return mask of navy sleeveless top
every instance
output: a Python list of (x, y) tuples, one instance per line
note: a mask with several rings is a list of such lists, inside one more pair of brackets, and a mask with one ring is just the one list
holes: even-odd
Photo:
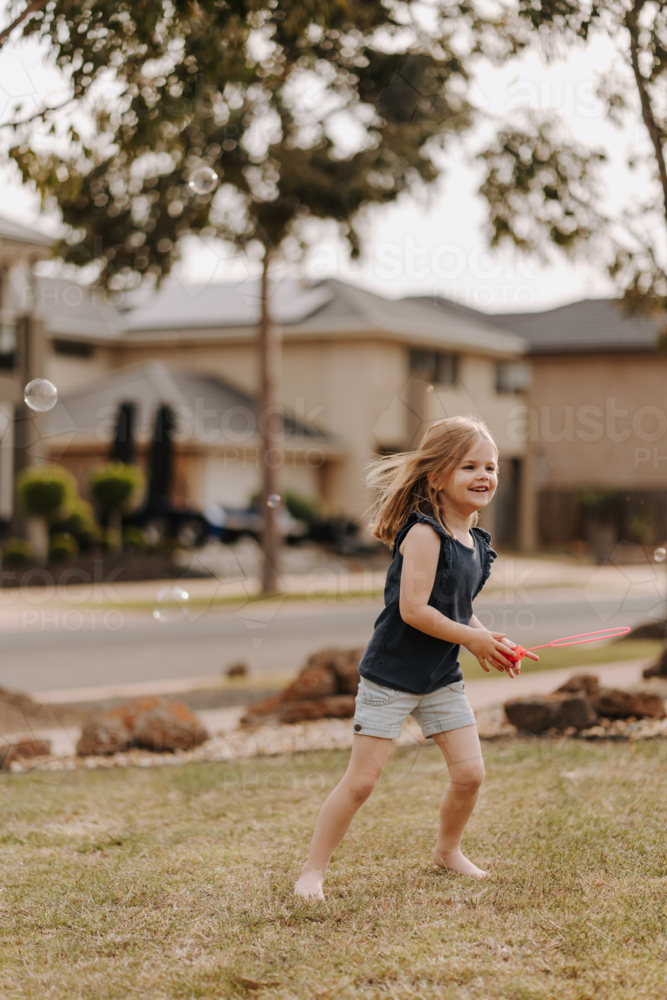
[(440, 535), (441, 545), (434, 584), (428, 603), (448, 618), (468, 626), (472, 615), (472, 602), (488, 579), (496, 553), (490, 546), (491, 534), (476, 526), (470, 530), (475, 544), (472, 549), (450, 536), (435, 518), (413, 511), (397, 533), (393, 548), (393, 559), (387, 574), (384, 596), (385, 606), (375, 623), (373, 635), (360, 662), (359, 671), (360, 675), (380, 685), (417, 694), (426, 694), (462, 679), (458, 658), (460, 646), (429, 635), (405, 623), (401, 617), (399, 608), (400, 588), (403, 558), (399, 548), (408, 531), (417, 523), (427, 523)]

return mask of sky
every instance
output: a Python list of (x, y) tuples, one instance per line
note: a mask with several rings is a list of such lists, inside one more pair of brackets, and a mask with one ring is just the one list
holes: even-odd
[[(599, 38), (585, 49), (570, 50), (565, 59), (548, 64), (534, 52), (502, 67), (480, 66), (473, 98), (487, 121), (466, 143), (456, 143), (446, 157), (444, 177), (424, 196), (402, 196), (397, 203), (374, 210), (363, 222), (364, 252), (360, 263), (352, 265), (333, 227), (324, 225), (306, 259), (287, 270), (314, 279), (333, 276), (362, 285), (387, 296), (441, 294), (487, 312), (509, 312), (549, 308), (587, 297), (613, 295), (613, 288), (602, 267), (592, 262), (566, 260), (555, 252), (549, 261), (522, 258), (510, 250), (489, 253), (484, 237), (485, 205), (476, 192), (481, 179), (481, 167), (472, 159), (495, 123), (520, 113), (521, 107), (552, 108), (560, 112), (572, 136), (589, 145), (604, 149), (609, 159), (604, 168), (604, 202), (611, 211), (643, 194), (647, 178), (628, 170), (625, 163), (629, 150), (647, 151), (647, 139), (640, 125), (630, 124), (621, 130), (608, 124), (595, 94), (597, 75), (618, 62), (611, 42)], [(4, 47), (0, 54), (0, 121), (9, 119), (16, 97), (37, 103), (49, 96), (54, 103), (63, 86), (56, 71), (45, 64), (42, 52), (33, 43)], [(177, 275), (182, 281), (213, 282), (241, 279), (258, 270), (256, 261), (234, 257), (225, 245), (190, 239)], [(55, 233), (58, 219), (41, 215), (37, 197), (9, 167), (0, 165), (0, 215)]]

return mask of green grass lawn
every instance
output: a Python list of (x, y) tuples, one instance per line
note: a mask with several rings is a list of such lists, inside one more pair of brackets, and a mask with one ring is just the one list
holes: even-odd
[(332, 863), (325, 904), (309, 905), (292, 897), (292, 883), (305, 854), (320, 801), (344, 771), (347, 754), (330, 752), (228, 765), (223, 764), (71, 773), (55, 784), (38, 776), (3, 775), (0, 785), (2, 804), (0, 995), (4, 1000), (145, 1000), (246, 997), (298, 1000), (315, 997), (486, 1000), (652, 1000), (667, 996), (667, 746), (535, 741), (486, 746), (487, 780), (465, 844), (471, 857), (494, 874), (486, 885), (435, 870), (430, 862), (439, 796), (446, 779), (437, 749), (395, 749), (377, 791), (360, 814)]
[[(563, 668), (593, 667), (597, 664), (639, 659), (656, 660), (665, 648), (662, 640), (631, 640), (608, 643), (603, 645), (594, 643), (565, 647), (551, 647), (536, 651), (541, 659), (537, 662), (526, 659), (522, 662), (522, 673), (526, 673)], [(491, 676), (500, 676), (495, 670), (488, 675), (482, 670), (477, 661), (467, 650), (462, 649), (460, 660), (464, 676), (468, 680)]]

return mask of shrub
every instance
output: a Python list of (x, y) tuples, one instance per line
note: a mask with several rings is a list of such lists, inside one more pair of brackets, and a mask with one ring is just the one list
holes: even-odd
[(112, 462), (93, 470), (90, 479), (91, 491), (96, 502), (105, 513), (122, 512), (129, 510), (138, 502), (144, 489), (145, 481), (142, 471), (136, 466), (116, 462)]
[(70, 534), (66, 532), (60, 532), (51, 536), (49, 546), (49, 562), (60, 563), (76, 558), (79, 551), (79, 546), (77, 540)]
[(318, 517), (320, 512), (320, 506), (317, 500), (303, 496), (297, 493), (287, 490), (283, 497), (285, 506), (288, 511), (295, 519), (307, 522), (315, 521)]
[(71, 534), (80, 541), (87, 541), (96, 536), (97, 530), (97, 525), (91, 504), (78, 497), (69, 501), (65, 510), (54, 525), (57, 531)]
[(20, 474), (17, 485), (20, 506), (28, 516), (43, 519), (50, 522), (55, 520), (68, 504), (74, 502), (77, 496), (76, 481), (69, 471), (61, 467), (29, 467)]
[(136, 526), (128, 526), (123, 531), (123, 545), (135, 551), (140, 552), (146, 551), (148, 547), (148, 542), (142, 529)]
[(145, 482), (143, 474), (137, 466), (116, 462), (112, 462), (93, 470), (90, 480), (91, 490), (96, 501), (108, 517), (108, 529), (106, 535), (106, 541), (111, 551), (120, 552), (121, 546), (122, 513), (132, 508), (138, 501), (143, 491)]
[(14, 537), (8, 539), (4, 545), (2, 551), (2, 558), (3, 566), (8, 569), (23, 567), (33, 562), (34, 558), (34, 554), (33, 549), (29, 542), (22, 538)]

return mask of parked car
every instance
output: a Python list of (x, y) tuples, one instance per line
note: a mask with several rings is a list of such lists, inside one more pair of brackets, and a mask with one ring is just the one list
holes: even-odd
[[(263, 526), (263, 515), (261, 510), (255, 507), (241, 508), (234, 508), (218, 503), (212, 503), (205, 506), (203, 513), (211, 527), (211, 533), (217, 536), (224, 543), (231, 543), (245, 536), (259, 539)], [(293, 517), (283, 506), (276, 511), (278, 527), (282, 535), (288, 542), (295, 543), (307, 537), (309, 524)]]
[(126, 523), (140, 527), (143, 531), (149, 545), (158, 545), (163, 542), (174, 541), (182, 547), (193, 548), (201, 546), (209, 535), (215, 532), (215, 528), (201, 512), (184, 504), (175, 503), (165, 498), (149, 497), (145, 504), (126, 519)]

